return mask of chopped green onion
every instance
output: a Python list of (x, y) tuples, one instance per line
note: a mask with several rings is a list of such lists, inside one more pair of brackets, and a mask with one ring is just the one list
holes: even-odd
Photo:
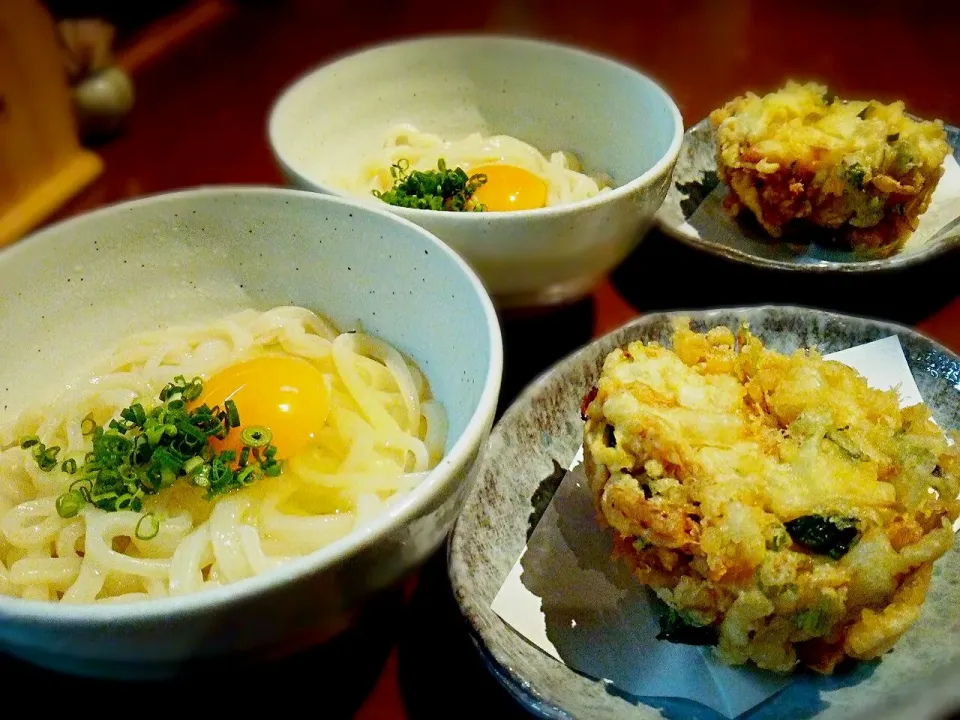
[(210, 481), (211, 469), (210, 465), (205, 464), (196, 468), (190, 475), (190, 480), (193, 485), (202, 488), (208, 488), (210, 485)]
[(154, 446), (158, 445), (163, 437), (165, 432), (165, 426), (154, 423), (154, 424), (144, 428), (144, 433), (150, 446)]
[(185, 449), (199, 449), (208, 443), (208, 435), (193, 425), (187, 422), (184, 422), (177, 425), (173, 426), (173, 433), (169, 433), (169, 437), (177, 437), (176, 445), (178, 445), (181, 452)]
[[(71, 457), (58, 464), (59, 445), (46, 447), (36, 435), (20, 439), (20, 447), (29, 449), (41, 470), (52, 470), (59, 465), (63, 473), (80, 475), (57, 500), (57, 512), (64, 517), (73, 517), (86, 502), (108, 512), (128, 510), (140, 513), (146, 496), (155, 494), (183, 479), (205, 490), (207, 499), (242, 488), (265, 476), (277, 476), (282, 470), (282, 464), (276, 460), (277, 448), (271, 445), (272, 433), (267, 427), (249, 427), (240, 432), (244, 445), (237, 464), (237, 451), (227, 450), (218, 453), (211, 444), (211, 438), (224, 439), (233, 427), (239, 427), (240, 415), (235, 402), (227, 400), (222, 409), (204, 404), (188, 409), (188, 404), (202, 395), (204, 385), (199, 377), (189, 382), (179, 375), (160, 392), (160, 405), (148, 408), (138, 401), (123, 409), (104, 426), (99, 426), (89, 413), (81, 422), (81, 432), (91, 439), (92, 449), (86, 453), (82, 464)], [(148, 513), (140, 529), (158, 531), (159, 521)]]
[(233, 400), (228, 399), (225, 403), (225, 408), (227, 415), (228, 423), (230, 427), (239, 427), (240, 421), (239, 413), (236, 405)]
[(183, 471), (188, 475), (192, 474), (195, 469), (203, 465), (204, 461), (202, 457), (198, 456), (194, 456), (186, 461), (183, 465)]
[(387, 204), (409, 208), (441, 211), (484, 211), (485, 207), (474, 200), (474, 195), (479, 188), (487, 182), (487, 176), (483, 174), (468, 175), (462, 168), (448, 169), (444, 158), (439, 158), (436, 170), (408, 172), (410, 164), (407, 159), (401, 158), (390, 169), (394, 183), (392, 188), (384, 192), (373, 190), (373, 195)]
[(121, 418), (136, 426), (142, 427), (146, 420), (146, 413), (141, 403), (134, 403), (134, 404), (122, 410), (120, 414)]
[(183, 461), (168, 448), (161, 446), (156, 449), (152, 457), (152, 462), (164, 469), (170, 470), (174, 472), (179, 472), (183, 467)]
[(244, 468), (237, 474), (237, 482), (241, 485), (245, 486), (253, 483), (260, 477), (256, 467), (251, 465)]
[(93, 417), (92, 413), (88, 413), (81, 422), (81, 432), (83, 436), (88, 436), (94, 433), (94, 432), (98, 426)]
[(61, 448), (58, 446), (45, 447), (43, 443), (38, 443), (33, 446), (33, 457), (42, 471), (49, 471), (53, 469), (58, 465), (57, 456)]
[(69, 487), (70, 492), (78, 493), (83, 498), (85, 502), (91, 502), (91, 494), (93, 487), (93, 483), (84, 477), (73, 482)]
[(178, 476), (176, 471), (167, 467), (161, 468), (160, 481), (160, 488), (166, 488), (171, 486), (175, 483)]
[(153, 513), (145, 513), (139, 520), (135, 528), (135, 534), (138, 539), (143, 540), (149, 540), (155, 538), (158, 534), (160, 529), (160, 525), (159, 521)]
[(267, 428), (260, 426), (251, 426), (243, 429), (241, 433), (241, 440), (245, 446), (252, 448), (259, 448), (268, 446), (272, 440), (272, 432)]
[(179, 375), (174, 378), (173, 382), (166, 385), (161, 391), (159, 395), (160, 400), (163, 402), (167, 401), (172, 395), (181, 393), (183, 388), (186, 384), (185, 376)]
[(92, 481), (88, 478), (84, 477), (73, 481), (68, 488), (72, 491), (78, 488), (86, 488), (89, 492), (93, 487)]
[(63, 518), (70, 518), (75, 517), (86, 502), (86, 498), (79, 492), (72, 490), (59, 496), (56, 501), (55, 505), (58, 515)]
[(202, 381), (199, 377), (195, 377), (183, 391), (183, 399), (189, 402), (195, 400), (201, 396), (203, 386)]

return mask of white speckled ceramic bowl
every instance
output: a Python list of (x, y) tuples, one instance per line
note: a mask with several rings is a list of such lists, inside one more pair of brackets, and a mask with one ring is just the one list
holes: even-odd
[(256, 577), (198, 594), (118, 605), (59, 605), (0, 596), (0, 649), (35, 663), (71, 673), (124, 678), (163, 676), (198, 658), (277, 646), (307, 630), (320, 637), (343, 630), (355, 609), (412, 570), (444, 541), (464, 498), (473, 465), (489, 433), (495, 411), (502, 371), (502, 342), (494, 308), (477, 277), (456, 254), (423, 229), (392, 214), (309, 192), (262, 188), (191, 189), (102, 209), (46, 229), (0, 253), (0, 307), (4, 342), (0, 344), (0, 422), (79, 375), (93, 352), (131, 333), (178, 323), (206, 320), (246, 308), (264, 309), (294, 303), (320, 311), (345, 328), (358, 324), (413, 356), (425, 373), (450, 419), (446, 456), (422, 484), (368, 526), (314, 553)]
[[(525, 39), (495, 36), (445, 36), (399, 42), (357, 52), (307, 73), (284, 92), (271, 111), (268, 131), (271, 148), (289, 183), (300, 188), (343, 195), (336, 178), (354, 172), (382, 143), (383, 131), (401, 121), (454, 140), (472, 132), (513, 135), (547, 153), (562, 149), (574, 152), (589, 171), (604, 171), (614, 179), (617, 189), (596, 198), (564, 206), (507, 213), (453, 213), (386, 207), (436, 234), (472, 264), (500, 307), (550, 304), (585, 296), (602, 276), (619, 263), (641, 239), (666, 195), (683, 136), (682, 118), (672, 99), (648, 77), (612, 60), (569, 47)], [(383, 204), (373, 196), (364, 196), (362, 202)]]
[[(584, 676), (542, 651), (506, 624), (490, 606), (561, 481), (582, 442), (581, 398), (597, 379), (604, 359), (611, 350), (634, 340), (670, 345), (673, 315), (689, 316), (699, 332), (721, 325), (736, 328), (742, 321), (771, 348), (786, 353), (815, 344), (825, 354), (896, 334), (918, 387), (940, 426), (956, 431), (960, 422), (960, 357), (912, 329), (887, 322), (805, 308), (768, 306), (648, 314), (597, 340), (553, 366), (525, 390), (497, 423), (449, 545), (449, 572), (453, 590), (476, 643), (494, 675), (522, 705), (537, 717), (564, 720), (601, 718), (614, 720), (719, 720), (723, 717), (702, 705), (662, 698), (636, 698), (601, 680)], [(960, 545), (935, 563), (933, 580), (919, 620), (881, 661), (861, 664), (854, 672), (826, 677), (800, 673), (796, 682), (741, 716), (751, 720), (934, 719), (960, 707), (956, 680), (960, 671)], [(544, 613), (565, 612), (563, 597), (541, 597)]]

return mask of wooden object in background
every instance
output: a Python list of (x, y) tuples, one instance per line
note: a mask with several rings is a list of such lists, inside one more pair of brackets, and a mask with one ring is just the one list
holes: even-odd
[(0, 5), (0, 246), (9, 244), (37, 226), (101, 173), (103, 165), (99, 157), (81, 146), (78, 140), (74, 112), (60, 48), (52, 19), (38, 0), (1, 0)]
[(194, 0), (190, 4), (174, 13), (156, 21), (128, 41), (117, 53), (118, 65), (131, 75), (139, 71), (184, 41), (230, 16), (234, 9), (232, 0)]

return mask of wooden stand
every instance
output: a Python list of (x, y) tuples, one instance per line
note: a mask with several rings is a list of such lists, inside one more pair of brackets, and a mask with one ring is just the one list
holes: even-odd
[(102, 172), (103, 164), (97, 155), (81, 147), (78, 139), (73, 107), (52, 19), (38, 0), (0, 0), (0, 246), (11, 243), (38, 225)]

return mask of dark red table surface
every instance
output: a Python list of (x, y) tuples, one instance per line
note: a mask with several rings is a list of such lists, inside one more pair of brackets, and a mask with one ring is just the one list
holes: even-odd
[[(281, 184), (265, 138), (266, 115), (279, 90), (308, 68), (359, 46), (411, 35), (449, 31), (515, 32), (563, 41), (602, 51), (649, 72), (674, 96), (689, 127), (731, 96), (748, 89), (771, 89), (788, 78), (825, 80), (840, 95), (904, 101), (914, 113), (960, 125), (960, 91), (956, 47), (960, 39), (960, 3), (822, 0), (788, 3), (743, 0), (631, 1), (495, 0), (472, 4), (416, 0), (238, 2), (223, 19), (136, 72), (136, 104), (126, 133), (98, 150), (107, 164), (102, 177), (65, 207), (56, 219), (147, 193), (206, 184)], [(183, 708), (189, 696), (205, 697), (208, 708), (254, 708), (261, 700), (327, 717), (354, 715), (359, 718), (527, 717), (483, 668), (450, 594), (442, 552), (410, 584), (406, 598), (333, 647), (305, 651), (265, 668), (243, 670), (232, 681), (218, 677), (171, 684), (163, 691), (66, 679), (8, 660), (1, 663), (8, 683), (39, 682), (68, 703), (84, 697), (121, 702), (116, 711), (137, 713), (165, 705)], [(574, 348), (642, 313), (656, 310), (774, 302), (815, 306), (890, 319), (915, 326), (960, 352), (960, 264), (956, 253), (917, 269), (889, 275), (835, 279), (776, 274), (729, 263), (688, 249), (654, 231), (588, 300), (550, 313), (504, 318), (506, 368), (501, 409), (538, 373)]]

